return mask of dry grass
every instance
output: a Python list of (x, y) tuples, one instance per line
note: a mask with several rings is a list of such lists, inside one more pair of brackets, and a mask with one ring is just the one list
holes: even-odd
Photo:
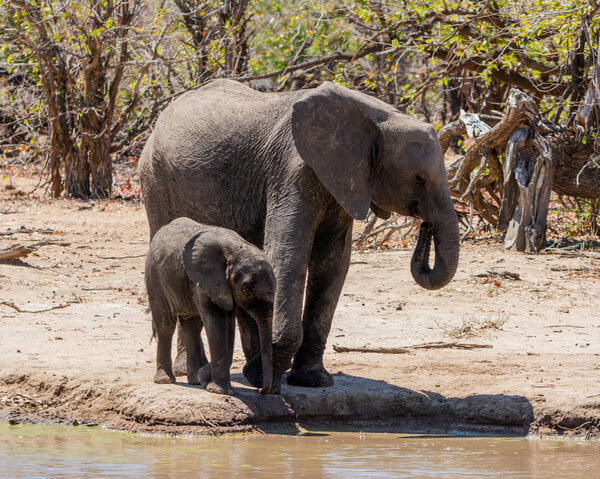
[(449, 336), (453, 338), (461, 338), (473, 336), (482, 331), (487, 330), (502, 330), (504, 325), (510, 320), (510, 315), (506, 313), (498, 312), (493, 315), (485, 318), (478, 318), (468, 314), (464, 315), (459, 325), (442, 324), (438, 326)]

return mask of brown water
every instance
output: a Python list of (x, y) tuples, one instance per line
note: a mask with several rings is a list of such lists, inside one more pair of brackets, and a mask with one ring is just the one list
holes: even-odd
[(260, 478), (409, 477), (468, 478), (481, 477), (524, 478), (548, 477), (567, 478), (600, 477), (600, 441), (483, 437), (381, 433), (329, 432), (306, 436), (278, 435), (236, 435), (214, 438), (183, 438), (144, 436), (84, 427), (16, 426), (0, 424), (0, 477), (21, 478), (95, 478), (120, 477), (135, 478), (190, 477), (213, 478)]

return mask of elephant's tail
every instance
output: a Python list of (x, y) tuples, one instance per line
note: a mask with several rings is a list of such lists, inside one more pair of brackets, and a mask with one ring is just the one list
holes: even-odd
[(157, 332), (156, 334), (156, 330), (153, 320), (152, 323), (152, 334), (150, 338), (149, 343), (151, 344), (153, 339), (156, 338)]

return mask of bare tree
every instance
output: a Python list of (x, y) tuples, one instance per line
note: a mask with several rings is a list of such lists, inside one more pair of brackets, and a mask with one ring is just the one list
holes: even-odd
[[(228, 77), (239, 77), (246, 69), (248, 58), (247, 32), (248, 10), (248, 0), (225, 0), (221, 2), (192, 0), (174, 0), (177, 6), (189, 35), (189, 40), (195, 51), (196, 61), (196, 67), (200, 78), (205, 79), (216, 73), (215, 69), (222, 69), (222, 75)], [(215, 55), (215, 50), (222, 50), (221, 55)], [(217, 62), (210, 62), (217, 57)]]
[[(131, 70), (130, 46), (133, 28), (142, 8), (142, 2), (123, 0), (91, 1), (80, 3), (56, 0), (14, 0), (8, 3), (10, 26), (4, 37), (11, 37), (15, 45), (25, 47), (35, 55), (49, 116), (50, 144), (50, 170), (53, 196), (58, 197), (64, 189), (68, 197), (82, 197), (109, 198), (111, 194), (112, 178), (111, 146), (133, 108), (139, 101), (139, 84), (148, 68), (140, 66), (134, 73), (128, 104), (118, 111), (117, 102), (123, 93), (122, 84), (126, 70)], [(64, 163), (64, 183), (61, 175), (61, 167)]]

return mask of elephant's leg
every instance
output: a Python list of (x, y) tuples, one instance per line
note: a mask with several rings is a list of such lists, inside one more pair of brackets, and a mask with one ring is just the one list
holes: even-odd
[[(232, 349), (231, 345), (235, 331), (235, 316), (233, 312), (227, 312), (220, 309), (206, 298), (202, 303), (201, 317), (205, 327), (209, 345), (210, 355), (210, 374), (211, 378), (206, 387), (207, 391), (215, 393), (233, 395), (230, 379), (231, 358), (230, 351)], [(201, 376), (205, 374), (204, 370), (200, 370)]]
[[(272, 264), (277, 282), (277, 288), (274, 300), (273, 335), (273, 380), (271, 394), (280, 393), (283, 373), (290, 367), (292, 359), (302, 342), (302, 313), (307, 267), (319, 213), (315, 209), (313, 200), (295, 205), (292, 198), (286, 198), (285, 204), (268, 214), (265, 229), (264, 249)], [(262, 373), (261, 355), (257, 355), (245, 365), (244, 374), (251, 384), (259, 387)], [(312, 192), (307, 188), (308, 197), (312, 198)]]
[(258, 328), (255, 321), (242, 309), (238, 307), (237, 314), (237, 318), (242, 346), (247, 362), (243, 369), (243, 373), (248, 382), (253, 386), (259, 388), (262, 386), (262, 367), (259, 360), (260, 367), (255, 369), (254, 365), (253, 358), (260, 358), (260, 345)]
[(188, 363), (185, 345), (185, 341), (181, 326), (181, 321), (177, 321), (178, 324), (177, 329), (177, 352), (175, 360), (173, 364), (173, 369), (175, 376), (185, 376), (187, 373), (187, 363)]
[(311, 387), (325, 387), (333, 384), (333, 379), (323, 366), (323, 355), (335, 310), (338, 302), (350, 262), (351, 242), (351, 220), (346, 224), (329, 226), (325, 224), (317, 230), (309, 264), (306, 297), (303, 316), (303, 339), (302, 344), (295, 356), (291, 372), (287, 379), (288, 384)]
[(176, 317), (170, 311), (166, 303), (160, 294), (149, 295), (152, 315), (152, 320), (154, 332), (156, 336), (157, 342), (156, 371), (154, 378), (155, 383), (162, 384), (175, 383), (176, 380), (172, 370), (171, 346), (175, 327)]
[(200, 316), (193, 316), (186, 318), (180, 318), (180, 334), (183, 338), (185, 343), (185, 348), (187, 351), (187, 378), (189, 384), (200, 384), (201, 382), (198, 377), (198, 373), (202, 367), (209, 364), (205, 354), (202, 342), (201, 334), (202, 328), (202, 322)]

